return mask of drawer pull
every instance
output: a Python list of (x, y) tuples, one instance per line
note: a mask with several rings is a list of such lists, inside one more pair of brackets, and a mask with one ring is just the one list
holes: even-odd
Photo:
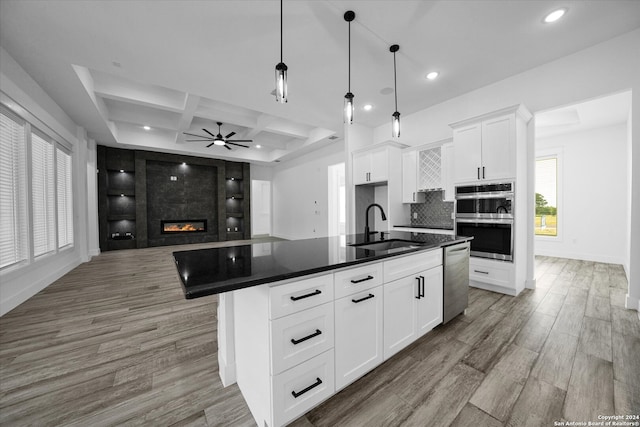
[(307, 387), (299, 392), (293, 391), (291, 392), (294, 398), (297, 398), (305, 393), (318, 386), (322, 384), (322, 380), (319, 378), (317, 378), (315, 383)]
[(474, 272), (484, 274), (489, 274), (489, 272), (485, 271), (475, 270), (474, 268)]
[(292, 338), (291, 341), (294, 345), (296, 345), (312, 338), (322, 334), (322, 333), (319, 329), (315, 329), (317, 330), (313, 333), (307, 336), (297, 340)]
[(361, 302), (375, 297), (375, 295), (371, 294), (370, 294), (367, 296), (357, 300), (353, 299), (352, 300), (353, 303), (359, 303)]
[(315, 290), (314, 292), (304, 295), (298, 297), (292, 296), (289, 298), (293, 301), (297, 301), (306, 298), (321, 294), (321, 291), (319, 290)]
[(370, 275), (369, 275), (366, 277), (361, 279), (351, 280), (350, 279), (351, 283), (355, 284), (370, 280), (374, 279), (374, 277)]

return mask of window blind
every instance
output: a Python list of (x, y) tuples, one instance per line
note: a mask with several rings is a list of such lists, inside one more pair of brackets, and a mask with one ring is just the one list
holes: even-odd
[(57, 168), (56, 170), (57, 178), (56, 182), (57, 186), (57, 204), (58, 214), (57, 218), (58, 222), (58, 247), (61, 248), (65, 246), (73, 244), (73, 210), (72, 187), (72, 177), (71, 156), (59, 148), (56, 148), (56, 156)]
[(55, 192), (54, 169), (54, 149), (53, 144), (37, 133), (32, 131), (31, 136), (32, 196), (33, 222), (33, 245), (35, 258), (56, 249), (55, 238)]
[(0, 268), (6, 267), (27, 259), (27, 231), (26, 171), (25, 129), (24, 122), (1, 108), (0, 113), (0, 245)]

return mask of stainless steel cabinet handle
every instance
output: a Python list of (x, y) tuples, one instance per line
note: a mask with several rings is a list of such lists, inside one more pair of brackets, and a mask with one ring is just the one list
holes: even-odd
[(474, 272), (484, 274), (489, 274), (489, 272), (477, 270), (474, 269)]

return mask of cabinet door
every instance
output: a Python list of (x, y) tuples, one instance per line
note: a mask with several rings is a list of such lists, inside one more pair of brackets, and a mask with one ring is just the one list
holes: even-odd
[(417, 336), (417, 327), (416, 304), (420, 283), (416, 276), (409, 276), (384, 284), (384, 359), (386, 360), (415, 340)]
[(353, 176), (352, 176), (354, 185), (369, 183), (369, 179), (371, 170), (371, 153), (367, 152), (362, 153), (357, 153), (353, 155)]
[(340, 389), (357, 379), (378, 365), (383, 361), (383, 337), (382, 333), (383, 321), (383, 294), (382, 285), (335, 301), (335, 348), (336, 390)]
[(455, 166), (454, 160), (453, 143), (449, 143), (442, 146), (442, 184), (444, 192), (443, 193), (443, 200), (448, 201), (454, 201), (455, 197), (455, 191), (453, 174)]
[(454, 173), (454, 179), (455, 183), (461, 183), (475, 181), (479, 181), (479, 172), (481, 168), (481, 135), (481, 123), (476, 124), (454, 129), (453, 134), (455, 170)]
[(382, 148), (378, 148), (371, 151), (371, 163), (370, 178), (370, 182), (382, 182), (388, 180), (388, 150), (387, 146)]
[(413, 150), (402, 153), (402, 203), (416, 203), (417, 199), (417, 152)]
[(516, 148), (515, 143), (515, 119), (514, 115), (508, 115), (489, 120), (482, 122), (482, 166), (481, 179), (491, 180), (509, 178), (515, 178), (515, 152)]
[(442, 322), (443, 316), (443, 274), (442, 265), (422, 272), (418, 275), (424, 277), (424, 297), (417, 300), (417, 331), (418, 337), (423, 335), (431, 330)]
[(418, 187), (423, 190), (437, 190), (443, 188), (442, 179), (442, 154), (441, 147), (436, 147), (431, 149), (420, 151), (419, 160), (420, 177)]

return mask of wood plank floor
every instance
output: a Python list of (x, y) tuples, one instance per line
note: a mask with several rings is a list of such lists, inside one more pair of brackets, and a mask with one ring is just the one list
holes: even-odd
[[(627, 284), (621, 266), (553, 258), (537, 257), (538, 290), (526, 291), (516, 298), (471, 288), (468, 314), (438, 328), (295, 422), (294, 426), (552, 426), (554, 421), (597, 421), (597, 415), (640, 414), (640, 321), (635, 311), (625, 310), (621, 303)], [(218, 375), (216, 332), (216, 296), (185, 301), (170, 254), (174, 250), (216, 246), (212, 244), (107, 252), (82, 265), (0, 319), (0, 426), (109, 426), (114, 425), (255, 426), (237, 386), (222, 388)]]

